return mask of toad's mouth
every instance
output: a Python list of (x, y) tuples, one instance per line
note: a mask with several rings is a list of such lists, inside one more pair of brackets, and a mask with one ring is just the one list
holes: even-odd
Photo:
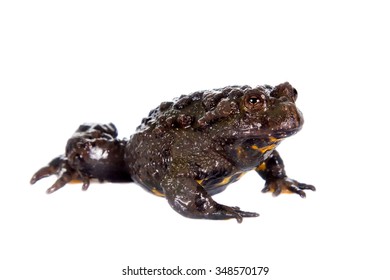
[(302, 127), (300, 126), (299, 126), (295, 128), (286, 129), (274, 130), (270, 130), (258, 128), (255, 128), (243, 129), (235, 133), (234, 138), (241, 139), (269, 139), (271, 138), (275, 140), (281, 140), (288, 137), (293, 135), (300, 131)]

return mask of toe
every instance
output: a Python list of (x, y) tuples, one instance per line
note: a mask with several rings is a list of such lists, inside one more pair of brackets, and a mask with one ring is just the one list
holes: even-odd
[(90, 184), (90, 181), (88, 177), (85, 177), (83, 180), (82, 190), (85, 191), (87, 190)]
[(302, 183), (298, 183), (298, 188), (302, 190), (307, 190), (316, 191), (316, 188), (312, 185)]
[(291, 192), (292, 193), (298, 194), (301, 198), (306, 198), (306, 195), (304, 191), (299, 187), (297, 181), (296, 183), (289, 186), (287, 186), (287, 190)]
[(48, 189), (47, 189), (46, 193), (49, 194), (50, 194), (58, 190), (63, 187), (72, 180), (72, 178), (71, 174), (65, 173), (60, 177), (59, 177), (55, 183)]
[(275, 197), (279, 196), (281, 193), (283, 189), (283, 184), (284, 182), (279, 180), (277, 181), (276, 182), (272, 195)]
[(45, 166), (37, 171), (32, 177), (30, 181), (30, 184), (34, 184), (41, 179), (47, 177), (56, 173), (56, 171), (53, 167), (49, 166)]

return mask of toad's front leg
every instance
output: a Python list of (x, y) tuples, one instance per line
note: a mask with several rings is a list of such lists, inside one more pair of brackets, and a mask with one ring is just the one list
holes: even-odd
[(186, 177), (177, 177), (166, 175), (161, 184), (164, 190), (165, 196), (173, 209), (185, 217), (203, 219), (211, 219), (218, 220), (235, 218), (241, 224), (243, 217), (258, 217), (257, 213), (243, 211), (236, 207), (231, 207), (220, 204), (214, 201), (204, 188), (195, 181), (197, 180)]
[(266, 181), (265, 186), (261, 192), (272, 192), (274, 196), (278, 196), (281, 193), (295, 193), (299, 195), (303, 198), (307, 197), (304, 190), (310, 190), (314, 191), (316, 190), (314, 186), (298, 182), (298, 181), (288, 178), (285, 171), (283, 161), (280, 156), (278, 152), (274, 150), (267, 160), (263, 162), (256, 168), (256, 172)]

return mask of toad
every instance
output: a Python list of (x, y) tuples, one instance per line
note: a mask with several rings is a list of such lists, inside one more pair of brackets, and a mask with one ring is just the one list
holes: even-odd
[(266, 181), (262, 192), (271, 192), (276, 196), (282, 193), (295, 193), (305, 198), (305, 190), (316, 191), (314, 186), (301, 183), (287, 177), (282, 159), (276, 149), (282, 140), (297, 133), (302, 127), (304, 121), (301, 113), (295, 105), (298, 93), (288, 82), (273, 87), (268, 85), (254, 87), (246, 86), (230, 86), (218, 89), (200, 91), (187, 95), (183, 95), (171, 102), (164, 102), (150, 112), (148, 117), (144, 118), (134, 134), (128, 139), (117, 139), (117, 128), (112, 123), (104, 124), (82, 124), (68, 141), (66, 145), (65, 153), (55, 158), (46, 166), (37, 171), (31, 179), (31, 185), (45, 177), (56, 174), (58, 178), (46, 193), (53, 193), (72, 181), (81, 181), (83, 190), (87, 190), (92, 179), (111, 182), (135, 182), (151, 193), (166, 198), (170, 206), (180, 214), (187, 217), (219, 220), (234, 218), (240, 223), (244, 217), (257, 217), (257, 213), (244, 211), (237, 207), (232, 207), (220, 204), (211, 197), (225, 190), (228, 185), (238, 180), (248, 171), (255, 171)]

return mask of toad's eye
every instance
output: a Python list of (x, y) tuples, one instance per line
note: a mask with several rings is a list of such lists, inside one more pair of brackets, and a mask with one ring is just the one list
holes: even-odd
[(262, 101), (257, 97), (251, 97), (248, 99), (248, 103), (253, 105), (257, 103), (259, 103)]
[(298, 93), (296, 89), (294, 88), (293, 87), (293, 92), (292, 96), (294, 101), (296, 101), (298, 96)]
[(244, 103), (245, 107), (250, 110), (255, 110), (263, 108), (263, 107), (265, 104), (265, 96), (262, 94), (251, 94), (245, 97)]

